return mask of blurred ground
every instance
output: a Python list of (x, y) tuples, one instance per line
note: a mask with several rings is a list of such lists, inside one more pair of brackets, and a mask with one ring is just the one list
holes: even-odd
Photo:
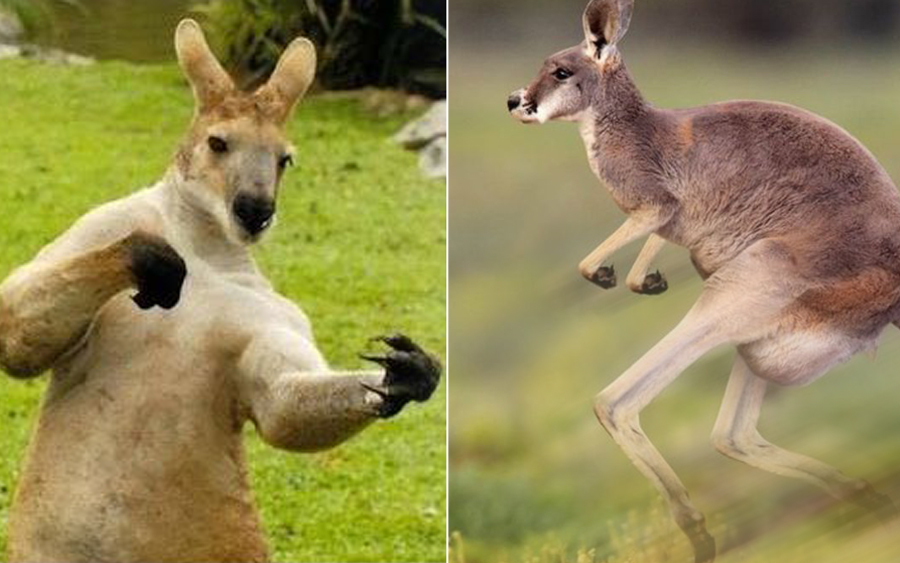
[[(471, 33), (475, 11), (451, 10), (451, 26), (450, 311), (452, 375), (450, 444), (450, 529), (461, 533), (464, 549), (457, 543), (451, 560), (470, 563), (575, 561), (578, 549), (589, 549), (577, 561), (689, 561), (688, 545), (660, 507), (657, 494), (596, 423), (590, 406), (593, 395), (633, 363), (678, 321), (699, 294), (700, 284), (683, 249), (667, 248), (657, 263), (670, 280), (670, 291), (659, 297), (635, 296), (622, 287), (607, 292), (578, 281), (576, 264), (624, 219), (588, 168), (583, 147), (574, 124), (525, 127), (507, 117), (506, 95), (530, 81), (545, 56), (581, 40), (580, 6), (568, 13), (544, 10), (535, 18), (548, 29), (486, 37)], [(731, 365), (732, 351), (723, 348), (702, 358), (645, 411), (641, 424), (684, 481), (726, 553), (722, 561), (766, 562), (845, 561), (886, 562), (900, 560), (897, 530), (884, 529), (854, 507), (838, 504), (812, 486), (757, 471), (716, 454), (707, 442)], [(640, 4), (621, 50), (637, 83), (649, 101), (663, 107), (683, 107), (736, 98), (772, 99), (799, 105), (835, 121), (862, 141), (897, 180), (900, 174), (900, 45), (796, 44), (789, 48), (713, 43), (641, 32)], [(848, 474), (870, 479), (900, 502), (899, 408), (900, 330), (887, 329), (875, 360), (859, 356), (805, 389), (773, 389), (764, 408), (761, 430), (772, 442), (835, 464)], [(579, 296), (566, 307), (545, 292), (546, 281), (560, 276), (573, 280)], [(640, 247), (636, 243), (612, 259), (623, 277)], [(504, 21), (503, 8), (493, 8), (495, 17)]]

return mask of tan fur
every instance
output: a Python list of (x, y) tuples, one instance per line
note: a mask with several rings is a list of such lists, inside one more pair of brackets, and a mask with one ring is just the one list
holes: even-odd
[(693, 120), (689, 118), (681, 121), (678, 130), (678, 140), (683, 150), (687, 151), (694, 145), (693, 128)]
[(293, 101), (303, 96), (313, 81), (316, 64), (315, 48), (311, 42), (304, 38), (298, 38), (288, 46), (278, 63), (269, 81), (257, 91), (256, 96), (260, 101), (260, 105), (274, 121), (281, 123), (287, 120), (293, 107)]
[(512, 94), (508, 103), (514, 117), (527, 124), (555, 119), (578, 121), (592, 170), (606, 183), (616, 204), (628, 215), (626, 222), (578, 265), (583, 277), (609, 288), (611, 269), (603, 263), (622, 246), (647, 235), (651, 237), (626, 282), (637, 291), (664, 239), (687, 248), (698, 273), (706, 280), (702, 296), (684, 320), (645, 356), (597, 396), (595, 410), (602, 425), (669, 503), (674, 518), (693, 544), (697, 562), (714, 559), (715, 544), (681, 482), (640, 429), (638, 413), (693, 361), (720, 343), (735, 344), (739, 354), (714, 435), (715, 447), (731, 456), (761, 468), (815, 482), (839, 498), (853, 500), (883, 516), (896, 514), (892, 502), (861, 481), (849, 479), (822, 463), (775, 448), (757, 436), (755, 426), (767, 382), (791, 385), (807, 384), (856, 352), (873, 349), (884, 326), (900, 321), (900, 197), (890, 178), (867, 150), (844, 130), (820, 117), (789, 105), (742, 100), (683, 110), (660, 109), (647, 104), (632, 81), (617, 49), (631, 13), (632, 0), (591, 0), (584, 14), (585, 43), (550, 56), (531, 85)]
[[(126, 263), (127, 247), (132, 244), (131, 239), (124, 239), (107, 246), (52, 264), (38, 261), (12, 275), (5, 285), (7, 289), (0, 300), (0, 333), (5, 336), (0, 342), (0, 362), (13, 376), (26, 377), (38, 375), (46, 365), (51, 364), (83, 336), (94, 310), (113, 296), (132, 285), (134, 281)], [(51, 315), (46, 306), (46, 294), (55, 294), (66, 300), (65, 308), (57, 306)], [(34, 276), (40, 276), (45, 281), (38, 286), (27, 283)], [(92, 288), (88, 293), (82, 292), (84, 287)], [(52, 332), (53, 336), (46, 339), (47, 332)]]
[(648, 274), (651, 263), (665, 245), (665, 239), (655, 234), (651, 234), (640, 253), (627, 276), (626, 280), (626, 284), (629, 289), (637, 293), (642, 293), (644, 284)]
[[(373, 422), (384, 399), (370, 388), (381, 385), (383, 372), (333, 372), (317, 349), (308, 320), (296, 306), (277, 294), (257, 269), (246, 246), (259, 237), (243, 231), (231, 211), (231, 202), (242, 192), (274, 201), (280, 173), (276, 162), (290, 151), (281, 127), (312, 81), (316, 59), (308, 40), (295, 41), (283, 56), (271, 81), (257, 93), (238, 93), (209, 51), (198, 25), (184, 20), (175, 34), (179, 59), (196, 95), (197, 112), (173, 165), (160, 183), (91, 212), (0, 285), (0, 365), (14, 375), (30, 376), (52, 368), (53, 373), (19, 481), (9, 519), (9, 560), (14, 561), (262, 561), (269, 557), (247, 478), (241, 430), (249, 419), (264, 439), (275, 446), (304, 452), (332, 447)], [(134, 250), (152, 244), (169, 246), (183, 259), (188, 272), (176, 307), (141, 310), (129, 299), (137, 283), (128, 266)], [(211, 134), (227, 139), (228, 154), (214, 154), (208, 140)]]

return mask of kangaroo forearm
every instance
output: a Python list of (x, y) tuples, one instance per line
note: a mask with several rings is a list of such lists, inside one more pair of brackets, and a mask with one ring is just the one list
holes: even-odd
[(252, 416), (263, 438), (275, 447), (297, 451), (317, 451), (332, 447), (350, 438), (378, 418), (378, 408), (382, 401), (381, 397), (366, 388), (379, 385), (384, 374), (376, 372), (344, 372), (336, 374), (331, 373), (313, 374), (286, 373), (282, 375), (254, 402)]
[(590, 278), (612, 254), (626, 245), (657, 230), (668, 219), (668, 214), (655, 209), (634, 212), (612, 235), (605, 240), (579, 264), (579, 269), (584, 277)]
[(0, 365), (12, 375), (24, 377), (37, 375), (51, 366), (55, 360), (83, 336), (100, 307), (115, 295), (133, 284), (124, 243), (118, 242), (107, 247), (55, 262), (33, 263), (18, 270), (0, 286)]

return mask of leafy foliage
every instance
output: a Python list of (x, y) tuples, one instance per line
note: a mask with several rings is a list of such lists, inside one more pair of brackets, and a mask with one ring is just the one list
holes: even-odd
[(284, 45), (299, 34), (315, 41), (319, 50), (319, 82), (327, 89), (345, 89), (366, 86), (394, 87), (441, 96), (445, 92), (446, 40), (446, 3), (441, 0), (301, 0), (208, 0), (195, 6), (195, 10), (207, 17), (212, 41), (233, 71), (241, 74), (247, 84), (254, 84), (271, 71)]

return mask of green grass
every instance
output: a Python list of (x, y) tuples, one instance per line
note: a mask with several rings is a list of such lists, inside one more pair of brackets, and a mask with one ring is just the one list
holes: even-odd
[[(348, 368), (363, 367), (356, 355), (372, 336), (400, 328), (442, 356), (445, 345), (445, 192), (443, 182), (421, 179), (414, 156), (386, 140), (410, 115), (379, 119), (366, 112), (356, 99), (323, 95), (304, 101), (288, 131), (298, 148), (297, 166), (286, 175), (279, 202), (279, 225), (256, 253), (262, 268), (280, 291), (300, 304), (312, 319), (320, 347), (333, 365)], [(88, 209), (156, 181), (162, 175), (190, 118), (193, 102), (174, 65), (150, 66), (105, 63), (81, 69), (4, 60), (0, 64), (0, 207), (0, 276), (26, 261)], [(392, 421), (380, 423), (335, 450), (313, 455), (286, 454), (262, 444), (251, 429), (246, 434), (255, 493), (276, 561), (444, 561), (446, 549), (445, 388), (443, 384), (429, 404), (410, 408)], [(34, 421), (45, 379), (25, 382), (0, 378), (0, 453), (0, 548), (4, 547), (7, 510), (30, 427)]]
[[(670, 280), (670, 291), (659, 297), (636, 296), (623, 287), (604, 292), (579, 280), (576, 265), (625, 219), (588, 167), (576, 126), (566, 123), (524, 127), (510, 119), (502, 105), (509, 92), (531, 81), (545, 56), (567, 45), (534, 34), (473, 50), (451, 42), (451, 103), (450, 280), (451, 355), (455, 372), (450, 405), (450, 530), (460, 532), (451, 560), (455, 563), (638, 563), (691, 561), (689, 545), (661, 507), (657, 493), (596, 422), (590, 405), (594, 395), (624, 371), (677, 323), (698, 296), (701, 285), (683, 248), (666, 247), (657, 263)], [(837, 503), (811, 485), (762, 472), (717, 455), (708, 441), (730, 368), (733, 350), (721, 349), (708, 354), (685, 372), (642, 415), (642, 427), (683, 480), (724, 551), (719, 562), (888, 562), (900, 560), (896, 529), (879, 527), (873, 518), (854, 507)], [(665, 107), (683, 107), (736, 98), (776, 99), (808, 108), (840, 124), (867, 145), (896, 181), (900, 179), (900, 87), (897, 71), (898, 49), (805, 48), (783, 51), (683, 44), (668, 37), (645, 43), (626, 41), (622, 51), (639, 87), (652, 103)], [(900, 331), (887, 329), (875, 360), (858, 356), (807, 388), (771, 389), (762, 413), (761, 432), (776, 444), (832, 463), (849, 475), (866, 478), (900, 503), (899, 408)], [(567, 275), (579, 290), (568, 309), (543, 290), (547, 279)], [(635, 243), (612, 258), (622, 279), (640, 247)], [(572, 44), (578, 39), (578, 20), (572, 20)]]

